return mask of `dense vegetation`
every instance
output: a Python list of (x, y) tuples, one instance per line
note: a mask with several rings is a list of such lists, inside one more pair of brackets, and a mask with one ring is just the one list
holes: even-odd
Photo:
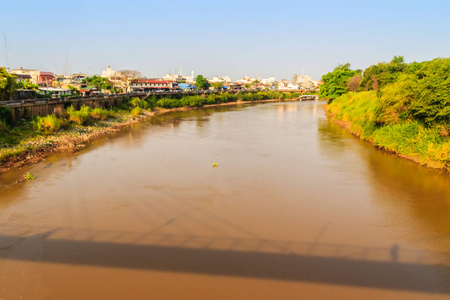
[(210, 84), (206, 78), (202, 75), (198, 75), (195, 80), (196, 82), (196, 87), (200, 89), (208, 89), (210, 86)]
[(350, 122), (350, 131), (364, 139), (371, 141), (377, 146), (400, 154), (428, 166), (450, 169), (450, 58), (441, 58), (419, 63), (415, 62), (407, 64), (403, 61), (403, 57), (395, 57), (390, 63), (380, 63), (365, 69), (357, 90), (360, 92), (351, 92), (347, 87), (347, 93), (329, 101), (328, 109), (337, 119)]
[(108, 90), (113, 91), (115, 90), (113, 86), (110, 81), (106, 78), (99, 76), (95, 75), (91, 77), (85, 77), (87, 78), (83, 79), (81, 83), (84, 84), (91, 85), (96, 87), (100, 90)]
[(9, 100), (16, 88), (16, 76), (12, 75), (13, 74), (8, 73), (4, 67), (0, 67), (0, 101), (5, 100)]
[(342, 65), (338, 65), (333, 71), (328, 73), (321, 78), (324, 84), (320, 86), (320, 94), (322, 98), (333, 100), (346, 92), (347, 83), (349, 79), (358, 74), (358, 72), (350, 69), (350, 64), (346, 63), (348, 64)]

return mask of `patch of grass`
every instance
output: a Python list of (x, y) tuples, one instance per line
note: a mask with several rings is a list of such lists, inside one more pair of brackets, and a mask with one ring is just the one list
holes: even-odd
[(89, 122), (90, 120), (90, 107), (86, 106), (83, 105), (79, 111), (76, 111), (73, 106), (70, 106), (67, 110), (69, 121), (75, 123), (79, 125), (83, 125)]
[(63, 124), (64, 126), (64, 120), (58, 118), (54, 115), (47, 115), (49, 116), (41, 117), (35, 117), (33, 121), (33, 128), (37, 130), (39, 133), (47, 135), (56, 133), (61, 127)]
[(99, 108), (95, 108), (90, 111), (90, 117), (94, 120), (105, 120), (113, 115), (113, 113), (112, 112), (105, 109)]
[(131, 98), (129, 103), (130, 103), (133, 108), (138, 107), (142, 108), (143, 109), (149, 109), (151, 105), (150, 104), (150, 103), (144, 100), (137, 97), (132, 97), (134, 98)]
[(139, 107), (134, 107), (136, 108), (133, 108), (130, 114), (133, 117), (137, 117), (139, 115), (143, 114), (143, 109)]

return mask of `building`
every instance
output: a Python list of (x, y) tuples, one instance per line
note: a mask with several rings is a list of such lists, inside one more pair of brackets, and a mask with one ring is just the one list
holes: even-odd
[(175, 81), (158, 80), (150, 79), (138, 79), (140, 80), (135, 80), (131, 83), (130, 87), (132, 91), (138, 92), (159, 91), (165, 91), (178, 90), (179, 88), (178, 83)]
[(25, 80), (27, 79), (39, 86), (44, 86), (49, 87), (53, 86), (53, 84), (55, 76), (52, 72), (46, 72), (40, 71), (33, 69), (27, 69), (19, 68), (21, 69), (16, 69), (11, 71), (10, 73), (15, 75), (16, 76), (20, 79)]
[(181, 71), (180, 70), (180, 74), (168, 74), (164, 75), (162, 79), (166, 81), (172, 81), (181, 82), (194, 83), (195, 81), (194, 75), (194, 71), (192, 71), (190, 76), (188, 76), (182, 75)]
[(39, 91), (44, 94), (50, 94), (56, 96), (56, 97), (66, 95), (71, 95), (72, 93), (73, 92), (69, 89), (60, 88), (54, 87), (43, 87), (39, 88)]
[(261, 83), (266, 84), (271, 84), (276, 82), (276, 80), (275, 76), (268, 76), (270, 77), (266, 79), (262, 79), (261, 82)]
[(246, 84), (250, 84), (257, 80), (257, 78), (245, 76), (246, 77), (244, 77), (240, 79), (235, 80), (234, 83)]
[(54, 81), (58, 83), (57, 85), (60, 86), (64, 86), (73, 85), (71, 86), (80, 85), (82, 81), (82, 80), (86, 78), (87, 77), (86, 74), (76, 73), (78, 74), (66, 75), (56, 75)]
[(109, 66), (108, 65), (106, 69), (102, 71), (102, 73), (101, 77), (107, 78), (110, 79), (116, 77), (116, 71)]
[(323, 84), (323, 81), (319, 80), (312, 80), (311, 82), (313, 86), (313, 88), (317, 89), (317, 87), (318, 89), (320, 85)]
[(299, 90), (301, 89), (300, 84), (291, 82), (286, 80), (282, 80), (278, 83), (277, 88), (279, 90), (291, 90), (289, 91), (295, 90)]
[(29, 80), (31, 81), (31, 77), (30, 72), (33, 71), (37, 71), (33, 69), (24, 69), (20, 68), (22, 69), (15, 69), (10, 71), (10, 73), (16, 76), (19, 80), (24, 80), (22, 81)]
[(312, 81), (312, 77), (307, 75), (298, 75), (295, 81), (297, 83), (310, 83)]
[(211, 83), (216, 83), (220, 82), (223, 83), (227, 83), (231, 82), (231, 78), (228, 76), (220, 77), (222, 76), (216, 76), (211, 79), (209, 79), (207, 80)]

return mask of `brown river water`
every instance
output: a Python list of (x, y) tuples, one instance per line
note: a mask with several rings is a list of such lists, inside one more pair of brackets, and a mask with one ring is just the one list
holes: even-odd
[[(371, 145), (355, 138), (329, 120), (324, 114), (324, 102), (287, 102), (210, 108), (164, 114), (102, 138), (76, 154), (57, 154), (36, 165), (0, 175), (0, 299), (450, 299), (450, 180), (448, 174), (424, 168), (376, 149)], [(16, 183), (27, 171), (37, 176), (33, 181)]]

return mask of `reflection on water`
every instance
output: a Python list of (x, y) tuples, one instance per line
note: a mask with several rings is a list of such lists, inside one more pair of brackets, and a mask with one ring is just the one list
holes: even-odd
[(390, 227), (407, 227), (409, 231), (401, 233), (401, 238), (415, 242), (428, 249), (438, 251), (443, 248), (447, 252), (450, 248), (450, 181), (447, 173), (440, 171), (421, 167), (410, 161), (399, 158), (392, 154), (374, 148), (371, 144), (358, 140), (334, 124), (328, 121), (322, 121), (319, 128), (321, 133), (322, 151), (328, 155), (339, 155), (339, 159), (358, 151), (358, 158), (364, 158), (357, 162), (365, 164), (376, 205), (381, 208)]
[[(8, 289), (0, 290), (0, 298), (59, 299), (120, 298), (135, 299), (153, 297), (161, 299), (285, 299), (316, 298), (447, 298), (449, 293), (450, 241), (449, 179), (447, 175), (423, 168), (375, 149), (370, 144), (357, 140), (323, 116), (323, 102), (304, 102), (255, 105), (225, 106), (163, 114), (98, 140), (86, 149), (76, 154), (57, 154), (37, 165), (0, 175), (0, 275)], [(14, 184), (27, 170), (38, 176), (32, 182)], [(212, 162), (218, 162), (218, 168), (212, 168)]]

